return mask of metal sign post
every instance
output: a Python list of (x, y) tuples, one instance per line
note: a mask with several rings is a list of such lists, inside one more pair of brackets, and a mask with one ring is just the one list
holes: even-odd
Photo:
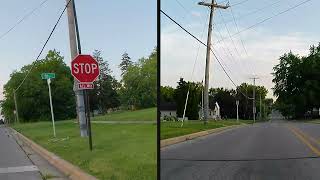
[(100, 74), (99, 64), (91, 55), (87, 55), (79, 54), (71, 63), (71, 73), (79, 82), (77, 88), (82, 90), (84, 91), (84, 95), (85, 111), (86, 117), (87, 133), (89, 137), (89, 145), (91, 152), (92, 150), (92, 143), (91, 124), (90, 115), (89, 98), (88, 89), (92, 89), (95, 87), (94, 86), (93, 82), (97, 79)]
[(51, 115), (52, 119), (53, 129), (54, 137), (56, 137), (55, 124), (54, 114), (53, 110), (52, 97), (51, 93), (51, 89), (50, 82), (51, 84), (51, 79), (47, 79), (47, 81), (49, 89), (49, 97), (50, 101)]
[(237, 122), (239, 122), (239, 110), (238, 112), (239, 104), (239, 100), (236, 100), (237, 112)]
[(84, 89), (85, 104), (85, 108), (87, 123), (87, 128), (88, 128), (87, 130), (89, 138), (89, 146), (91, 152), (92, 150), (92, 139), (91, 126), (90, 111), (89, 97), (88, 90), (86, 89)]
[(52, 99), (51, 88), (51, 78), (55, 78), (55, 74), (53, 73), (42, 73), (41, 75), (42, 79), (46, 79), (47, 81), (49, 93), (50, 107), (51, 111), (52, 123), (53, 127), (53, 131), (54, 137), (56, 137), (55, 124), (54, 114), (53, 109)]

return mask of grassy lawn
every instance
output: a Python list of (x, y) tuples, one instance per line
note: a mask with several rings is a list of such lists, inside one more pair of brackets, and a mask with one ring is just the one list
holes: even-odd
[(52, 140), (52, 129), (51, 122), (42, 122), (14, 125), (13, 128), (30, 138), (45, 148), (61, 157), (101, 180), (145, 180), (156, 179), (156, 125), (150, 124), (92, 124), (93, 145), (94, 151), (90, 152), (87, 138), (81, 138), (78, 125), (70, 120), (56, 123), (56, 128), (57, 138)]
[(203, 124), (203, 121), (185, 121), (183, 127), (181, 127), (181, 122), (161, 122), (161, 129), (160, 138), (162, 139), (166, 139), (176, 137), (206, 130), (218, 128), (228, 126), (242, 124), (240, 123), (252, 124), (253, 120), (242, 120), (238, 123), (234, 120), (223, 120), (221, 121), (211, 121), (206, 125)]
[(97, 116), (92, 118), (92, 120), (99, 121), (156, 121), (157, 117), (157, 115), (156, 108), (147, 108), (149, 109), (145, 109), (133, 111), (122, 111), (114, 112), (101, 116)]
[(302, 122), (312, 123), (319, 124), (320, 124), (320, 119), (314, 119), (312, 120), (306, 120)]

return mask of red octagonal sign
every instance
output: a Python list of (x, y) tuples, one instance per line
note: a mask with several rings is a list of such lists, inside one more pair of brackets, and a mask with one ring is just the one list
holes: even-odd
[(96, 79), (100, 74), (99, 65), (97, 61), (90, 55), (78, 55), (71, 63), (71, 71), (72, 75), (80, 82), (83, 83), (91, 83), (95, 81)]

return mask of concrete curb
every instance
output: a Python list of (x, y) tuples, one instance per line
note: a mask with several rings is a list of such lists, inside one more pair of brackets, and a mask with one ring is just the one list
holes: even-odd
[(157, 124), (157, 122), (155, 121), (91, 121), (91, 123), (100, 124)]
[(15, 130), (10, 127), (9, 127), (11, 131), (15, 133), (22, 141), (30, 147), (37, 153), (40, 155), (59, 170), (62, 172), (72, 180), (98, 180), (98, 179), (88, 174), (82, 170), (78, 167), (70, 163), (56, 155), (50, 152), (44, 148), (34, 142)]
[(208, 135), (215, 133), (217, 133), (228, 129), (232, 129), (246, 126), (249, 124), (243, 124), (241, 125), (237, 125), (229, 126), (213, 129), (208, 130), (204, 131), (197, 132), (195, 133), (182, 136), (172, 138), (163, 140), (160, 141), (160, 148), (164, 148), (164, 147), (179, 143), (189, 140), (191, 140), (200, 137)]

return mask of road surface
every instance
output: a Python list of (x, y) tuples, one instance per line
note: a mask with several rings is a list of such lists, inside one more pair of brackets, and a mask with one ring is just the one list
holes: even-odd
[(161, 150), (161, 170), (161, 180), (260, 180), (320, 180), (320, 125), (316, 124), (306, 123), (291, 122), (280, 120), (275, 115), (271, 121), (263, 123), (258, 123), (245, 127), (230, 130), (170, 146)]
[(23, 150), (17, 143), (13, 137), (9, 134), (7, 129), (2, 125), (0, 127), (0, 179), (3, 180), (42, 180), (38, 167), (34, 165)]
[(47, 161), (42, 157), (36, 153), (28, 146), (21, 141), (16, 135), (3, 125), (0, 125), (0, 180), (42, 180), (50, 177), (50, 180), (68, 180), (70, 179), (54, 167)]

